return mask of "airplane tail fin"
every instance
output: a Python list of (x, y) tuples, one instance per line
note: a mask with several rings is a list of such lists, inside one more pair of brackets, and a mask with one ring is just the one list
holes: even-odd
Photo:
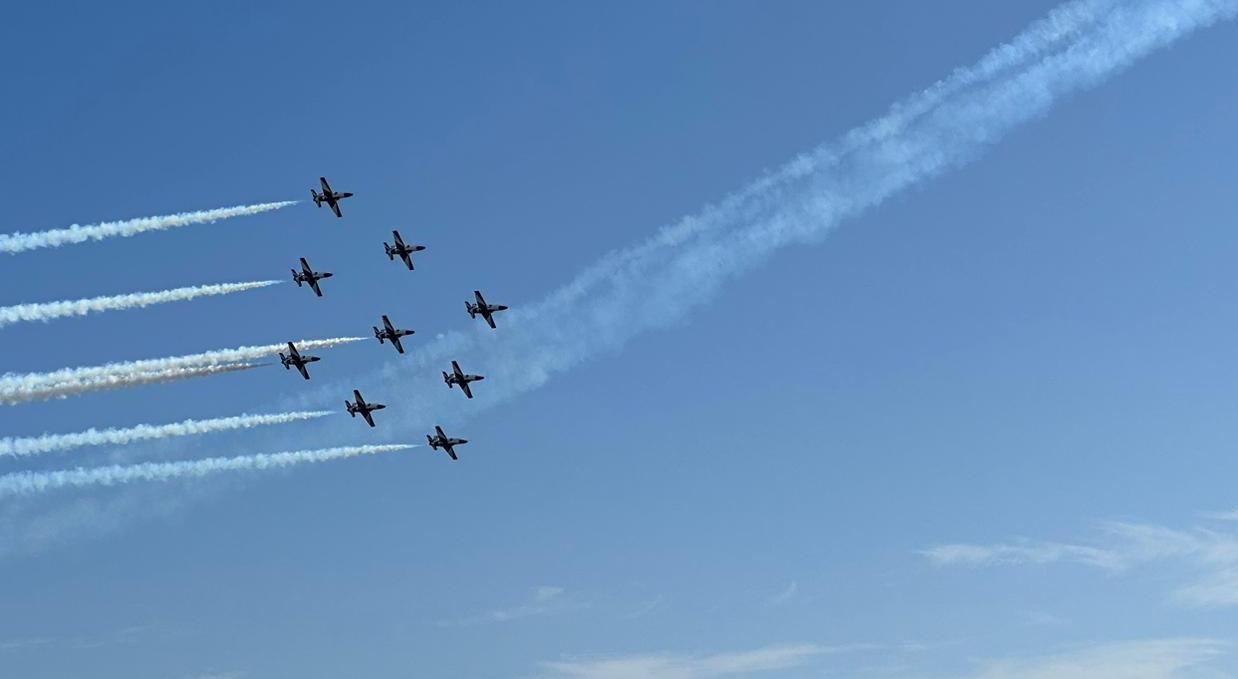
[(323, 197), (317, 193), (317, 191), (311, 188), (312, 199), (316, 206), (317, 207), (321, 207), (321, 204)]
[(289, 366), (286, 358), (284, 354), (282, 353), (277, 354), (279, 355), (281, 362), (287, 371), (289, 368)]
[(384, 344), (384, 339), (378, 328), (374, 326), (372, 326), (373, 331), (380, 344)]
[(293, 279), (299, 288), (302, 286), (302, 281), (298, 276), (298, 272), (294, 269), (289, 269), (292, 273)]
[(449, 388), (453, 387), (453, 386), (450, 380), (448, 373), (444, 372), (442, 372), (442, 374), (444, 381), (449, 387)]
[(471, 303), (466, 301), (466, 308), (471, 318), (476, 318), (476, 311), (474, 307)]
[(346, 409), (349, 413), (351, 417), (355, 418), (357, 412), (353, 408), (353, 404), (347, 400), (345, 401)]
[(394, 253), (391, 247), (388, 243), (384, 242), (383, 244), (387, 255), (390, 261), (394, 261)]
[(431, 436), (427, 434), (426, 436), (428, 443), (432, 449), (433, 449), (437, 450), (437, 446)]

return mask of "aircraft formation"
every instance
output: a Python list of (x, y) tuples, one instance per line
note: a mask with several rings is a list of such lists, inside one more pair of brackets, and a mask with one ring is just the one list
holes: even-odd
[[(342, 217), (341, 201), (354, 196), (353, 192), (338, 192), (332, 189), (326, 177), (320, 177), (320, 189), (311, 189), (312, 200), (317, 207), (327, 206), (337, 219)], [(300, 270), (291, 269), (292, 279), (299, 287), (308, 286), (318, 298), (324, 296), (321, 282), (333, 276), (332, 272), (314, 270), (306, 258), (300, 257)], [(390, 261), (394, 261), (398, 257), (410, 271), (415, 270), (412, 254), (427, 250), (425, 246), (406, 243), (398, 230), (392, 230), (393, 244), (383, 242), (384, 251)], [(380, 344), (390, 343), (400, 355), (406, 353), (401, 339), (415, 334), (415, 330), (398, 328), (386, 314), (381, 316), (382, 327), (373, 326), (373, 334)], [(491, 329), (498, 329), (493, 315), (508, 309), (506, 305), (488, 303), (480, 290), (474, 290), (474, 300), (465, 302), (467, 314), (473, 319), (481, 317)], [(387, 408), (383, 403), (367, 402), (358, 389), (353, 389), (353, 400), (345, 400), (345, 410), (352, 417), (361, 416), (368, 426), (377, 427), (374, 412)], [(448, 388), (459, 387), (467, 399), (474, 399), (470, 384), (486, 379), (483, 375), (466, 374), (457, 361), (451, 360), (451, 372), (442, 371), (443, 380)], [(293, 342), (288, 342), (288, 354), (279, 353), (281, 363), (286, 370), (296, 369), (305, 380), (311, 379), (308, 364), (320, 361), (320, 357), (302, 354)], [(455, 446), (468, 444), (466, 439), (448, 437), (441, 426), (435, 425), (435, 434), (426, 436), (429, 446), (435, 450), (443, 449), (453, 461), (458, 459)]]

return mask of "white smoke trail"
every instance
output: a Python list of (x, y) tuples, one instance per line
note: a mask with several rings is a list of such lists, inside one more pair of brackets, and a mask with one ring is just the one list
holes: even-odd
[(209, 223), (241, 216), (254, 215), (294, 205), (300, 201), (282, 201), (223, 208), (85, 225), (75, 224), (65, 228), (29, 233), (18, 232), (0, 235), (0, 253), (17, 253), (35, 249), (55, 247), (114, 237), (127, 237), (150, 231), (163, 230), (194, 224)]
[[(453, 357), (491, 378), (476, 390), (478, 405), (496, 403), (540, 386), (553, 376), (596, 354), (617, 349), (635, 334), (675, 322), (694, 308), (712, 299), (726, 281), (761, 263), (783, 246), (819, 241), (844, 219), (856, 216), (898, 193), (966, 163), (1018, 126), (1044, 114), (1060, 98), (1098, 84), (1143, 57), (1194, 31), (1238, 15), (1238, 0), (1136, 0), (1119, 3), (1073, 3), (1066, 10), (1090, 9), (1085, 24), (1072, 24), (1051, 42), (1020, 37), (1013, 44), (1045, 46), (1034, 58), (1002, 61), (995, 57), (895, 107), (892, 114), (845, 136), (843, 142), (802, 157), (715, 206), (665, 229), (640, 245), (610, 254), (535, 305), (515, 306), (497, 332), (450, 333), (409, 359), (357, 382), (376, 391), (401, 394), (401, 406), (410, 414), (394, 422), (387, 435), (406, 435), (409, 428), (426, 426), (435, 413), (449, 412), (451, 397), (429, 370)], [(322, 402), (338, 388), (306, 395), (305, 404)]]
[[(174, 374), (178, 371), (231, 364), (263, 358), (286, 350), (286, 344), (272, 344), (213, 351), (184, 356), (121, 362), (89, 367), (67, 368), (45, 373), (9, 374), (0, 377), (0, 404), (46, 398), (48, 393), (55, 392), (57, 396), (73, 394), (78, 387), (86, 387), (85, 391), (94, 390), (87, 387), (97, 384), (120, 386), (145, 383), (144, 377), (154, 373)], [(342, 337), (316, 340), (302, 340), (296, 343), (298, 349), (309, 350), (332, 347), (366, 339), (361, 337)]]
[(44, 322), (70, 316), (83, 316), (91, 313), (131, 309), (172, 302), (190, 300), (201, 297), (231, 294), (275, 285), (283, 281), (270, 280), (236, 283), (204, 285), (177, 288), (161, 291), (124, 294), (53, 302), (21, 304), (0, 308), (0, 327), (20, 322), (40, 321)]
[(418, 447), (414, 444), (389, 444), (356, 446), (250, 455), (227, 458), (222, 457), (170, 462), (151, 462), (132, 465), (120, 465), (39, 472), (23, 471), (0, 476), (0, 498), (41, 493), (70, 487), (109, 486), (140, 481), (167, 481), (183, 478), (197, 478), (229, 471), (268, 470), (303, 464), (400, 451)]
[(251, 415), (245, 414), (237, 416), (198, 420), (190, 419), (175, 423), (159, 425), (144, 424), (126, 428), (90, 429), (80, 432), (65, 434), (48, 434), (36, 437), (10, 437), (0, 438), (0, 456), (22, 457), (69, 450), (82, 447), (105, 445), (125, 445), (137, 442), (174, 437), (179, 437), (289, 423), (314, 419), (331, 415), (332, 411), (299, 411), (283, 413)]
[(104, 375), (77, 381), (70, 381), (43, 385), (36, 388), (13, 390), (9, 392), (0, 393), (0, 404), (10, 405), (35, 400), (62, 399), (91, 392), (117, 389), (189, 379), (247, 370), (268, 365), (259, 363), (235, 363), (203, 366), (174, 368), (119, 375)]

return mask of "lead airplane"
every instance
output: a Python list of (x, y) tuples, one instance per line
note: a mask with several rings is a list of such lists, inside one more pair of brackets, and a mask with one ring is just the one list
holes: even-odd
[(427, 434), (426, 437), (431, 448), (435, 450), (442, 449), (449, 455), (452, 460), (459, 460), (454, 450), (454, 446), (459, 445), (467, 444), (468, 440), (456, 438), (448, 438), (441, 427), (436, 425), (435, 429), (436, 435), (432, 437)]
[(493, 313), (507, 310), (508, 306), (487, 304), (480, 291), (475, 291), (475, 295), (476, 303), (466, 301), (466, 308), (471, 318), (475, 318), (479, 315), (485, 320), (492, 329), (497, 328), (493, 319)]
[(278, 354), (282, 363), (287, 371), (294, 365), (302, 375), (304, 379), (309, 380), (310, 376), (306, 367), (307, 363), (318, 362), (320, 358), (308, 355), (301, 355), (292, 342), (288, 342), (289, 355), (285, 356), (282, 352)]
[(394, 246), (390, 245), (385, 242), (383, 243), (386, 253), (390, 260), (394, 261), (395, 256), (399, 256), (406, 265), (409, 270), (414, 270), (414, 265), (410, 255), (413, 253), (425, 250), (425, 246), (419, 245), (406, 245), (397, 229), (392, 231), (395, 242)]
[(446, 372), (442, 372), (444, 381), (450, 388), (457, 384), (465, 394), (467, 398), (472, 399), (473, 395), (469, 386), (471, 382), (484, 380), (486, 378), (481, 375), (471, 375), (463, 373), (457, 361), (453, 360), (452, 365), (453, 373), (449, 374)]
[(313, 271), (306, 259), (300, 257), (301, 273), (292, 268), (292, 277), (297, 286), (301, 287), (303, 283), (307, 283), (318, 297), (322, 297), (323, 294), (317, 281), (334, 276), (331, 272), (317, 272)]
[(373, 329), (375, 336), (381, 344), (386, 340), (391, 342), (400, 354), (405, 353), (399, 338), (416, 334), (413, 330), (400, 329), (393, 326), (387, 315), (382, 315), (382, 321), (384, 326), (381, 330), (374, 325)]
[(358, 390), (354, 390), (355, 404), (346, 400), (346, 411), (353, 417), (360, 413), (370, 427), (375, 427), (375, 423), (371, 414), (374, 411), (383, 409), (387, 406), (377, 403), (366, 403)]
[(352, 197), (354, 194), (350, 192), (337, 192), (333, 191), (325, 177), (320, 177), (320, 182), (322, 190), (322, 195), (313, 189), (311, 191), (313, 201), (317, 207), (321, 207), (324, 202), (333, 212), (337, 218), (343, 217), (339, 205), (339, 201), (346, 198)]

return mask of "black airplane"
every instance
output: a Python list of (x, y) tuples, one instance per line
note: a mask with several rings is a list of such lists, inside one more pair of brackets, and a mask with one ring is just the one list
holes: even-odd
[(458, 384), (468, 399), (474, 398), (468, 383), (479, 381), (486, 379), (481, 375), (470, 375), (463, 373), (458, 363), (453, 359), (452, 364), (453, 371), (451, 375), (446, 372), (442, 373), (444, 381), (450, 388)]
[(301, 355), (292, 342), (288, 342), (289, 355), (285, 356), (282, 352), (279, 355), (282, 364), (287, 371), (294, 365), (306, 380), (310, 380), (310, 376), (306, 367), (307, 363), (318, 362), (320, 358), (308, 355)]
[(375, 423), (372, 417), (371, 413), (376, 410), (380, 410), (386, 407), (384, 404), (374, 403), (366, 403), (358, 390), (354, 390), (355, 404), (346, 400), (346, 411), (353, 417), (360, 413), (370, 427), (375, 427)]
[(386, 340), (390, 341), (400, 354), (405, 353), (399, 338), (415, 334), (415, 331), (395, 328), (387, 316), (383, 314), (382, 319), (384, 328), (373, 327), (375, 336), (381, 344)]
[(427, 441), (432, 449), (437, 450), (441, 448), (446, 451), (453, 461), (458, 459), (453, 446), (467, 444), (468, 440), (455, 438), (448, 438), (441, 427), (436, 425), (435, 429), (436, 435), (432, 437), (426, 434)]
[(414, 270), (414, 265), (410, 255), (413, 253), (425, 250), (425, 246), (419, 245), (406, 245), (403, 241), (401, 236), (397, 229), (392, 231), (395, 242), (394, 246), (390, 245), (385, 242), (383, 243), (386, 253), (390, 260), (394, 261), (395, 256), (399, 256), (410, 270)]
[(301, 271), (299, 272), (292, 268), (292, 277), (297, 286), (301, 287), (303, 283), (308, 283), (311, 288), (320, 298), (323, 294), (317, 281), (334, 276), (329, 272), (314, 272), (305, 258), (300, 258)]
[(493, 313), (507, 310), (508, 306), (487, 304), (479, 290), (475, 292), (476, 303), (466, 301), (466, 308), (471, 318), (475, 318), (478, 314), (487, 322), (492, 329), (497, 328), (493, 319)]
[(339, 205), (339, 201), (346, 198), (352, 197), (354, 194), (350, 192), (337, 192), (333, 191), (325, 177), (320, 177), (320, 182), (322, 190), (322, 195), (313, 189), (311, 191), (313, 201), (317, 207), (321, 207), (325, 202), (333, 212), (337, 218), (343, 217)]

